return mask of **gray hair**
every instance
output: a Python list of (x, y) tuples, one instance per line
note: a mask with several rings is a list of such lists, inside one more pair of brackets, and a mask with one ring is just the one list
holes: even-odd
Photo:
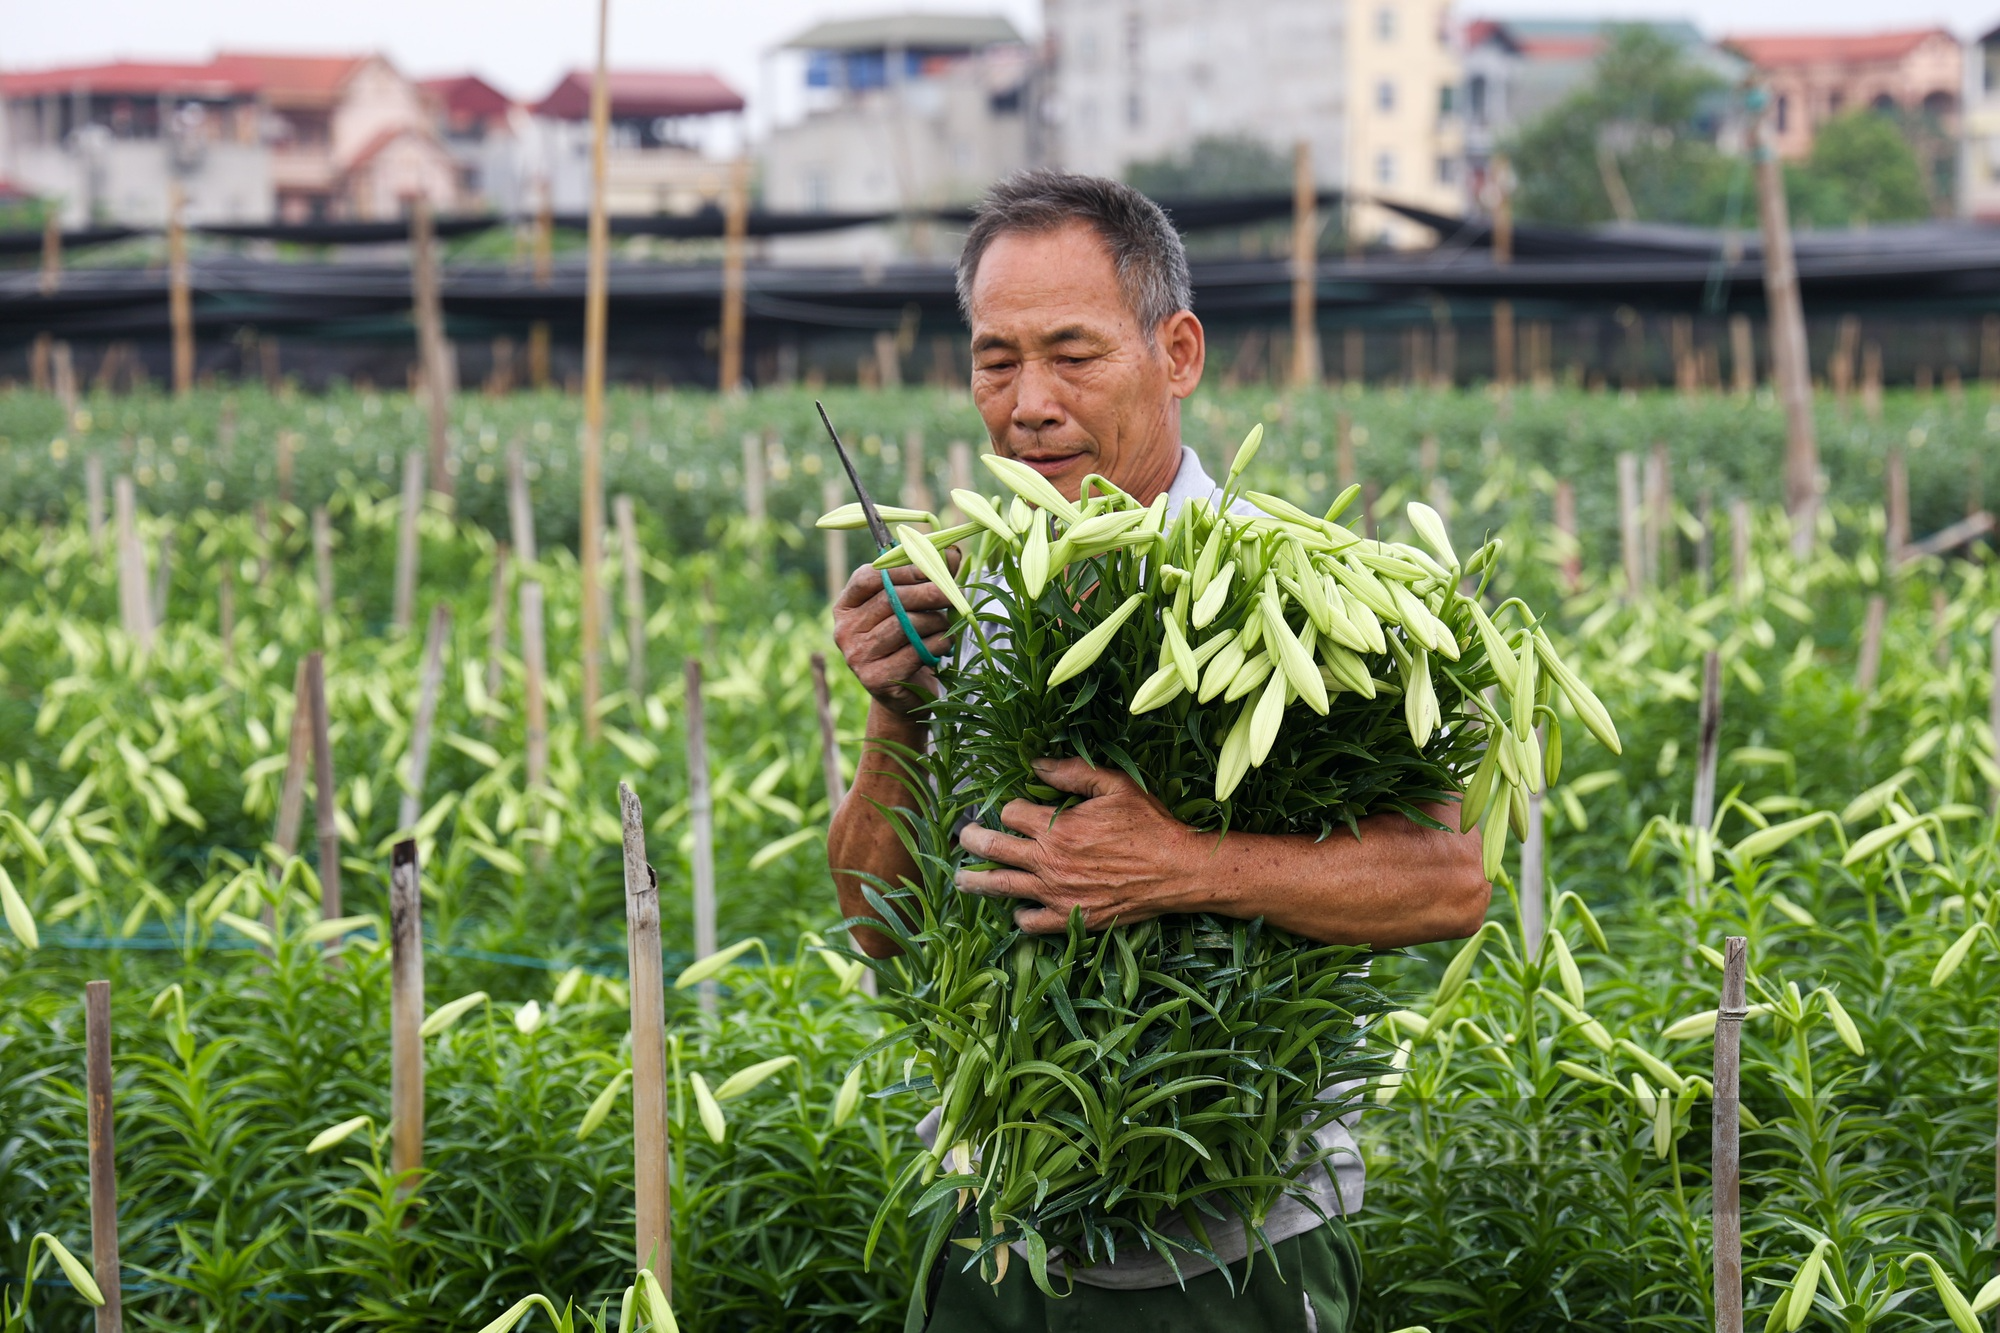
[(1150, 344), (1163, 320), (1193, 305), (1187, 255), (1178, 233), (1158, 204), (1131, 187), (1106, 178), (1044, 170), (1018, 173), (994, 186), (978, 206), (956, 267), (956, 294), (961, 311), (970, 322), (972, 285), (983, 253), (998, 236), (1009, 233), (1045, 234), (1079, 222), (1095, 231), (1109, 251), (1126, 301)]

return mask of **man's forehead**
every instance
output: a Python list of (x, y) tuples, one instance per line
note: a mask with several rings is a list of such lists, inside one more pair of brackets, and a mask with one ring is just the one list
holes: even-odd
[(975, 335), (989, 333), (1049, 340), (1111, 334), (1133, 321), (1109, 251), (1095, 231), (1080, 223), (1047, 232), (1008, 232), (996, 237), (980, 258), (969, 300)]

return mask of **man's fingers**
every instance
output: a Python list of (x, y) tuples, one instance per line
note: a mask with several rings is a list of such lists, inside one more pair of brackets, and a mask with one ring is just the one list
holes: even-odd
[(1013, 866), (1034, 869), (1040, 864), (1040, 848), (1032, 839), (1014, 836), (972, 824), (960, 832), (959, 839), (961, 846), (974, 855)]
[(1047, 890), (1040, 880), (1026, 871), (1011, 869), (1000, 869), (987, 871), (960, 871), (956, 884), (961, 891), (979, 896), (1019, 898), (1037, 898)]
[(1007, 803), (1000, 811), (1000, 820), (1004, 827), (1029, 838), (1036, 837), (1049, 831), (1051, 824), (1057, 813), (1056, 808), (1039, 804), (1023, 799), (1016, 799)]
[(1063, 759), (1041, 759), (1034, 762), (1033, 768), (1045, 783), (1064, 792), (1092, 797), (1109, 795), (1133, 787), (1132, 779), (1121, 770), (1113, 767), (1094, 767), (1083, 759), (1074, 757)]
[(1028, 934), (1047, 935), (1063, 933), (1068, 927), (1069, 912), (1038, 906), (1025, 906), (1015, 912), (1015, 922), (1018, 929)]

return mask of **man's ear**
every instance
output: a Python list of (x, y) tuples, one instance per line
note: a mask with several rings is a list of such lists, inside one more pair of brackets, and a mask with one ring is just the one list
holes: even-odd
[(1199, 320), (1191, 311), (1181, 310), (1170, 316), (1161, 325), (1158, 331), (1158, 343), (1167, 358), (1170, 390), (1177, 399), (1189, 396), (1200, 384), (1205, 364), (1205, 332)]

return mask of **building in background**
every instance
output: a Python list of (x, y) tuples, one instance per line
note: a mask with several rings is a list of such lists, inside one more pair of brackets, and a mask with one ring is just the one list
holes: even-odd
[(1979, 36), (1966, 51), (1963, 75), (1958, 211), (1964, 216), (1987, 222), (2000, 221), (2000, 26)]
[(1591, 81), (1596, 60), (1620, 27), (1642, 26), (1680, 50), (1689, 63), (1731, 86), (1741, 81), (1748, 67), (1742, 58), (1708, 41), (1690, 21), (1676, 20), (1621, 21), (1601, 19), (1518, 19), (1478, 18), (1467, 23), (1463, 33), (1463, 81), (1461, 91), (1469, 185), (1474, 199), (1484, 199), (1492, 155), (1513, 135)]
[(497, 200), (512, 203), (522, 195), (519, 174), (521, 158), (515, 121), (520, 113), (508, 96), (476, 74), (424, 79), (419, 85), (433, 116), (434, 129), (458, 164), (460, 196), (474, 210), (494, 208)]
[(394, 218), (419, 194), (443, 210), (461, 206), (460, 171), (437, 134), (421, 91), (381, 55), (314, 56), (223, 53), (202, 64), (125, 62), (0, 75), (0, 173), (60, 203), (65, 223), (160, 224), (167, 216), (172, 186), (184, 191), (189, 219), (202, 222)]
[(1863, 108), (1897, 114), (1909, 128), (1929, 127), (1939, 139), (1956, 139), (1964, 76), (1964, 56), (1957, 38), (1941, 27), (1857, 35), (1796, 34), (1728, 37), (1723, 45), (1751, 63), (1774, 97), (1773, 126), (1780, 155), (1793, 160), (1809, 156), (1818, 127), (1837, 115)]
[[(902, 14), (818, 24), (780, 46), (801, 81), (801, 117), (773, 129), (759, 151), (763, 202), (778, 212), (893, 213), (972, 201), (993, 182), (1037, 160), (1035, 54), (1004, 16)], [(934, 248), (928, 225), (897, 225), (774, 242), (772, 253), (796, 260), (883, 259), (906, 248), (922, 256)]]
[[(711, 72), (616, 69), (609, 72), (610, 128), (606, 173), (606, 203), (611, 214), (687, 213), (718, 204), (728, 188), (729, 163), (704, 155), (701, 137), (710, 118), (741, 115), (746, 103), (739, 93)], [(522, 133), (515, 198), (498, 204), (506, 211), (529, 213), (539, 207), (544, 188), (555, 212), (580, 213), (588, 209), (591, 165), (590, 101), (592, 76), (588, 70), (568, 73), (535, 105)]]
[(1445, 0), (1244, 0), (1222, 6), (1198, 0), (1045, 0), (1054, 159), (1068, 169), (1118, 177), (1132, 162), (1172, 156), (1202, 138), (1251, 138), (1287, 154), (1297, 139), (1309, 144), (1315, 176), (1322, 187), (1354, 190), (1361, 200), (1352, 221), (1363, 239), (1415, 245), (1430, 233), (1364, 202), (1373, 195), (1440, 210), (1456, 210), (1464, 199), (1456, 66)]

